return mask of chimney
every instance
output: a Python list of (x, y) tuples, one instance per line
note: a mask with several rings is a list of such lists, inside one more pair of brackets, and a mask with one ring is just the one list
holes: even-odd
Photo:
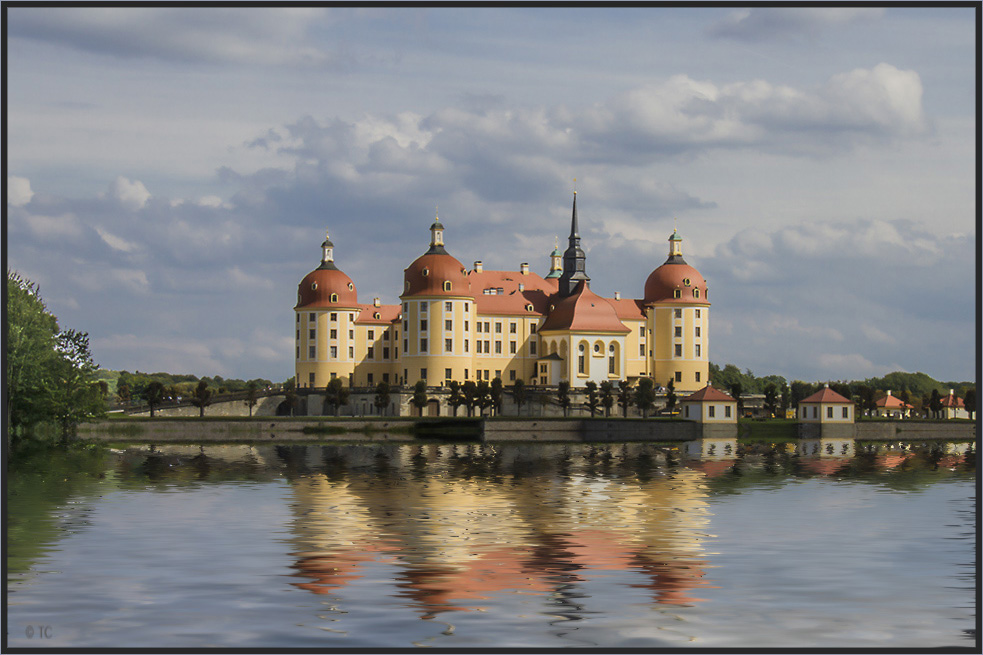
[(483, 271), (483, 262), (479, 260), (474, 262), (474, 272), (478, 273), (482, 273)]
[(614, 299), (617, 300), (621, 300), (621, 295), (619, 291), (616, 291), (614, 295)]
[(526, 262), (520, 264), (520, 273), (523, 275), (528, 275), (529, 273), (529, 264)]
[(376, 308), (381, 306), (381, 300), (378, 296), (373, 299), (373, 304)]
[(887, 396), (892, 396), (892, 391), (890, 390), (887, 391)]
[(519, 292), (524, 292), (525, 288), (525, 287), (524, 283), (519, 283), (518, 288)]

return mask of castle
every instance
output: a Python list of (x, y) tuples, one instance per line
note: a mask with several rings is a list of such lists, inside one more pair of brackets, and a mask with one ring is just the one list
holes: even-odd
[(330, 237), (322, 243), (321, 264), (299, 282), (296, 310), (296, 379), (298, 387), (321, 388), (337, 377), (353, 388), (371, 388), (384, 381), (391, 385), (411, 386), (423, 379), (432, 388), (458, 382), (499, 379), (507, 386), (520, 379), (526, 384), (549, 388), (567, 380), (572, 387), (584, 387), (588, 381), (635, 381), (648, 376), (660, 387), (673, 380), (677, 392), (697, 391), (709, 382), (709, 303), (705, 279), (682, 258), (682, 239), (675, 230), (669, 238), (669, 257), (648, 276), (641, 299), (604, 298), (591, 291), (579, 231), (575, 191), (568, 247), (561, 255), (558, 246), (550, 255), (550, 272), (543, 278), (522, 262), (519, 271), (486, 271), (478, 260), (470, 271), (446, 250), (439, 217), (430, 227), (430, 248), (405, 269), (400, 305), (359, 303), (353, 280), (336, 266)]

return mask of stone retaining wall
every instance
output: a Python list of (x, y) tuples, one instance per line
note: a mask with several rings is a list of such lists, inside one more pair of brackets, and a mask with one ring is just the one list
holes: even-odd
[[(78, 438), (84, 440), (111, 442), (129, 441), (148, 442), (305, 442), (340, 441), (412, 441), (414, 437), (407, 430), (410, 424), (404, 421), (345, 421), (303, 420), (276, 418), (247, 421), (156, 419), (150, 420), (135, 420), (119, 419), (81, 424), (78, 428)], [(304, 427), (336, 428), (346, 431), (341, 433), (314, 432), (304, 433)]]

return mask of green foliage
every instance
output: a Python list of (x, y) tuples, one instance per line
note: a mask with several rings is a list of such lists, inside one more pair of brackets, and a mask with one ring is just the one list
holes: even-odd
[(635, 405), (638, 407), (642, 414), (643, 418), (647, 418), (648, 414), (652, 407), (656, 398), (653, 381), (649, 378), (643, 376), (639, 381), (635, 391), (634, 398)]
[(349, 401), (350, 394), (350, 390), (345, 386), (340, 378), (332, 378), (329, 382), (326, 388), (324, 399), (324, 403), (326, 410), (329, 406), (334, 415), (338, 416), (340, 406), (347, 405)]
[(571, 401), (569, 393), (570, 389), (570, 383), (564, 380), (559, 382), (557, 394), (558, 394), (558, 401), (563, 411), (564, 416), (566, 417), (568, 413), (568, 408), (570, 407)]
[(249, 415), (252, 416), (254, 408), (258, 401), (258, 384), (254, 381), (250, 381), (247, 385), (247, 392), (246, 403), (249, 409)]
[(468, 380), (462, 386), (462, 393), (468, 417), (473, 416), (473, 411), (477, 402), (477, 386), (475, 382)]
[(143, 392), (143, 399), (148, 405), (150, 409), (150, 416), (154, 417), (156, 408), (162, 403), (164, 396), (164, 389), (163, 384), (155, 380), (149, 383), (145, 388)]
[(589, 409), (591, 418), (595, 417), (597, 410), (599, 406), (598, 389), (596, 382), (592, 381), (588, 381), (585, 386), (589, 398), (583, 404)]
[(965, 409), (968, 413), (970, 419), (973, 419), (975, 414), (977, 401), (975, 388), (970, 388), (965, 393), (963, 397)]
[(677, 395), (675, 392), (674, 379), (670, 378), (667, 383), (666, 390), (667, 388), (666, 401), (666, 408), (671, 412), (674, 408), (676, 404), (677, 400)]
[(600, 401), (605, 410), (605, 416), (610, 417), (610, 411), (613, 406), (615, 401), (615, 397), (613, 392), (614, 387), (611, 381), (603, 381), (600, 385)]
[(208, 383), (203, 379), (199, 381), (199, 382), (190, 400), (193, 405), (199, 408), (200, 412), (200, 416), (204, 416), (205, 407), (211, 404), (213, 395), (212, 390), (208, 388)]
[(65, 437), (80, 420), (102, 415), (105, 410), (105, 402), (95, 376), (98, 367), (91, 358), (87, 334), (73, 330), (60, 331), (56, 318), (47, 309), (40, 296), (38, 286), (8, 270), (6, 301), (7, 305), (6, 360), (6, 417), (13, 434), (18, 438), (36, 426), (49, 422), (58, 423)]
[(503, 385), (502, 381), (498, 376), (491, 381), (490, 390), (490, 396), (491, 406), (497, 415), (501, 412), (503, 398)]
[(477, 382), (475, 390), (475, 402), (479, 410), (479, 415), (483, 415), (485, 409), (492, 405), (491, 388), (488, 382), (483, 380)]
[(764, 405), (770, 416), (774, 417), (777, 411), (778, 397), (778, 389), (774, 383), (770, 383), (765, 387), (764, 394)]
[(459, 382), (455, 381), (449, 381), (448, 386), (450, 391), (447, 402), (452, 408), (454, 417), (455, 415), (456, 418), (458, 409), (464, 402), (464, 399), (461, 393), (461, 386)]
[(629, 383), (625, 380), (620, 380), (618, 383), (618, 395), (617, 397), (618, 403), (622, 410), (623, 417), (627, 417), (628, 410), (631, 405), (632, 401), (631, 391)]
[(521, 414), (521, 409), (527, 400), (527, 394), (524, 381), (520, 378), (519, 378), (514, 381), (510, 394), (511, 393), (513, 400), (517, 407), (519, 413)]
[(426, 383), (423, 379), (416, 382), (411, 400), (411, 404), (421, 410), (428, 404), (428, 398), (426, 392)]
[(382, 413), (387, 412), (390, 403), (391, 395), (391, 388), (388, 382), (382, 380), (376, 387), (376, 393), (374, 401), (374, 406)]

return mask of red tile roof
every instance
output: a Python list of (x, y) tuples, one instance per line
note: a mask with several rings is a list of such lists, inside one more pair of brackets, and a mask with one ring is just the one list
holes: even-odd
[[(360, 312), (355, 324), (383, 324), (388, 325), (398, 320), (401, 312), (401, 306), (397, 304), (395, 305), (382, 305), (378, 306), (372, 305), (359, 305)], [(374, 317), (378, 312), (379, 318)]]
[(852, 401), (839, 394), (828, 387), (824, 387), (823, 389), (815, 393), (800, 401), (800, 403), (823, 403), (846, 404), (853, 404)]
[(559, 301), (541, 326), (540, 331), (553, 330), (572, 330), (577, 331), (627, 333), (631, 331), (620, 321), (614, 308), (609, 301), (592, 292), (582, 280), (572, 295)]
[(941, 403), (943, 407), (963, 408), (965, 406), (963, 400), (953, 394), (951, 394), (942, 398)]
[(903, 409), (913, 409), (912, 405), (906, 403), (899, 398), (892, 395), (887, 395), (876, 400), (874, 405), (877, 407)]
[(698, 402), (719, 401), (725, 401), (736, 402), (735, 399), (728, 394), (715, 388), (708, 384), (708, 385), (694, 393), (682, 399), (682, 401)]
[[(534, 273), (523, 274), (519, 272), (505, 271), (487, 271), (477, 272), (472, 270), (467, 275), (478, 313), (496, 315), (545, 315), (550, 305), (550, 298), (556, 291), (556, 285)], [(496, 293), (486, 294), (485, 289), (493, 289)], [(532, 312), (527, 309), (528, 304), (533, 306)], [(523, 291), (519, 291), (519, 284), (523, 284)], [(503, 289), (500, 294), (497, 289)]]
[(645, 320), (644, 308), (645, 306), (645, 301), (641, 299), (621, 299), (605, 298), (614, 308), (619, 319), (624, 320)]

